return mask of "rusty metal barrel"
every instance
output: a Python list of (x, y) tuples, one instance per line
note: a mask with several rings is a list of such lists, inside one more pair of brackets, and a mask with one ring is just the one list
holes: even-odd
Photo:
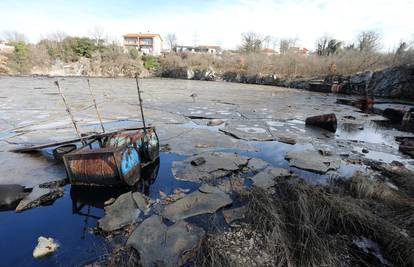
[(142, 143), (143, 143), (142, 147), (143, 151), (143, 157), (146, 162), (151, 162), (155, 160), (159, 157), (159, 140), (158, 136), (154, 127), (150, 127), (152, 128), (148, 128), (145, 130), (145, 134), (142, 139)]
[(327, 130), (331, 132), (336, 132), (337, 126), (337, 122), (336, 115), (332, 113), (331, 114), (327, 114), (310, 117), (307, 118), (305, 122), (307, 126), (313, 126), (321, 128)]

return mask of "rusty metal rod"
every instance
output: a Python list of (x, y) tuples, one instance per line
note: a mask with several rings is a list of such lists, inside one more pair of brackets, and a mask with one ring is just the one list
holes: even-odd
[(101, 116), (97, 107), (96, 100), (90, 85), (90, 81), (88, 77), (87, 80), (88, 86), (90, 93), (90, 95), (94, 105), (97, 115), (98, 119), (99, 119), (100, 123), (103, 133), (105, 133), (105, 129), (103, 124)]
[(73, 125), (78, 136), (80, 140), (83, 145), (86, 145), (86, 143), (81, 134), (78, 128), (76, 123), (69, 106), (66, 101), (66, 99), (64, 95), (63, 91), (60, 86), (58, 81), (56, 81), (54, 82), (58, 89), (60, 95), (63, 101), (66, 108), (67, 113), (68, 113)]
[(146, 130), (146, 126), (144, 116), (142, 101), (141, 96), (139, 84), (138, 78), (138, 74), (136, 74), (135, 79), (136, 77), (136, 82), (138, 94), (138, 96), (140, 107), (142, 119), (144, 131)]

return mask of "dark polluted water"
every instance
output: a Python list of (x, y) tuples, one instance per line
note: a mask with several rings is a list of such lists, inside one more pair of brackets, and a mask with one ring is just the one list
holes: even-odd
[[(0, 249), (2, 257), (0, 266), (80, 266), (93, 262), (110, 251), (111, 247), (102, 236), (91, 233), (90, 229), (97, 225), (97, 220), (104, 215), (103, 203), (111, 197), (115, 198), (121, 194), (132, 189), (124, 188), (97, 188), (66, 185), (64, 189), (64, 195), (52, 203), (18, 213), (14, 211), (15, 205), (6, 210), (0, 211)], [(161, 153), (159, 167), (149, 171), (148, 178), (144, 182), (137, 185), (135, 189), (144, 193), (155, 199), (160, 197), (160, 191), (170, 195), (176, 188), (195, 190), (198, 186), (196, 184), (177, 180), (172, 176), (171, 165), (174, 160), (182, 160), (186, 158), (173, 153)], [(40, 259), (33, 258), (32, 253), (36, 245), (39, 236), (53, 237), (61, 246), (50, 256)]]
[[(131, 190), (131, 188), (106, 188), (65, 185), (64, 190), (64, 195), (52, 203), (18, 213), (14, 212), (15, 204), (5, 209), (0, 210), (0, 250), (3, 257), (0, 262), (0, 266), (82, 266), (100, 259), (105, 255), (111, 252), (111, 244), (102, 235), (92, 233), (91, 229), (97, 225), (97, 220), (104, 215), (104, 202), (109, 199)], [(186, 159), (186, 157), (173, 153), (161, 153), (159, 163), (148, 169), (144, 175), (145, 179), (132, 189), (150, 196), (154, 200), (164, 195), (170, 195), (178, 188), (196, 190), (200, 184), (176, 180), (173, 176), (171, 169), (173, 161)], [(244, 156), (259, 158), (269, 162), (272, 166), (286, 168), (310, 182), (318, 184), (326, 184), (330, 178), (329, 174), (322, 175), (290, 167), (285, 159), (286, 153), (290, 151), (301, 151), (313, 148), (312, 144), (301, 144), (291, 145), (273, 141), (266, 142), (250, 141), (240, 141), (255, 147), (255, 151), (244, 151), (236, 149), (217, 149), (215, 151), (236, 152)], [(361, 128), (347, 125), (341, 125), (336, 134), (336, 138), (378, 143), (393, 146), (393, 139), (389, 138), (383, 129), (372, 123)], [(40, 259), (33, 258), (32, 253), (36, 245), (38, 236), (52, 237), (58, 242), (60, 246), (55, 253), (48, 257)], [(220, 212), (212, 216), (199, 216), (189, 220), (197, 225), (210, 224), (214, 219), (218, 224), (222, 222)], [(340, 176), (351, 176), (355, 171), (364, 169), (362, 165), (342, 164), (338, 171)], [(218, 131), (220, 127), (213, 127), (201, 126), (189, 122), (182, 127), (200, 127)], [(44, 150), (42, 154), (51, 157), (51, 150)], [(62, 164), (55, 168), (65, 168)]]

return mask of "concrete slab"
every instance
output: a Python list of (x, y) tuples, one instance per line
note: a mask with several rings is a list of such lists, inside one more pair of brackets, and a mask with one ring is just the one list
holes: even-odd
[[(235, 153), (213, 152), (206, 152), (189, 158), (183, 161), (177, 161), (173, 162), (172, 166), (172, 170), (173, 174), (177, 179), (181, 180), (197, 182), (204, 181), (208, 181), (231, 174), (232, 172), (240, 169), (244, 166), (247, 166), (249, 158), (241, 156)], [(206, 161), (204, 164), (197, 166), (192, 165), (190, 162), (199, 157), (203, 157)]]
[(341, 159), (336, 156), (323, 156), (317, 151), (306, 150), (308, 151), (302, 151), (298, 152), (296, 151), (287, 153), (286, 158), (289, 161), (289, 165), (294, 167), (319, 173), (325, 173), (330, 170), (334, 170), (340, 168)]
[(167, 205), (161, 213), (162, 216), (174, 222), (195, 216), (208, 213), (213, 213), (222, 207), (226, 206), (232, 203), (231, 199), (228, 195), (223, 192), (219, 190), (215, 190), (208, 186), (202, 189), (208, 193), (205, 193), (200, 191), (196, 191), (177, 201), (171, 204)]
[(182, 266), (188, 258), (188, 254), (197, 247), (201, 239), (205, 234), (203, 229), (183, 221), (178, 222), (168, 227), (162, 222), (162, 217), (157, 215), (153, 215), (141, 223), (135, 230), (128, 239), (127, 245), (136, 249), (140, 255), (140, 262), (144, 267), (149, 266)]
[(120, 195), (113, 204), (105, 207), (105, 216), (101, 218), (98, 222), (99, 227), (103, 230), (107, 232), (117, 230), (127, 225), (132, 224), (140, 220), (138, 217), (142, 211), (139, 210), (131, 192), (127, 192), (127, 193)]

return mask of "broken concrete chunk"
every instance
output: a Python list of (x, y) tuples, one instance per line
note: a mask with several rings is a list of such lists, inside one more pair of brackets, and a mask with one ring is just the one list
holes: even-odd
[(140, 209), (142, 211), (147, 211), (149, 208), (151, 204), (151, 199), (143, 194), (139, 192), (135, 192), (131, 194), (139, 210)]
[(56, 243), (53, 238), (48, 238), (41, 236), (38, 239), (38, 243), (33, 252), (33, 256), (34, 258), (38, 258), (46, 256), (54, 252), (59, 246), (60, 245)]
[(252, 180), (254, 185), (262, 188), (267, 189), (275, 185), (276, 181), (275, 182), (275, 178), (279, 177), (283, 177), (290, 176), (290, 172), (287, 169), (269, 167), (252, 177), (251, 180)]
[(37, 186), (35, 186), (32, 191), (31, 193), (21, 200), (19, 204), (16, 208), (16, 211), (19, 212), (24, 210), (33, 208), (39, 206), (43, 203), (51, 201), (63, 196), (63, 188), (45, 188)]
[(222, 207), (226, 206), (232, 203), (231, 198), (226, 194), (220, 191), (210, 190), (213, 188), (207, 186), (202, 189), (209, 189), (205, 191), (211, 191), (215, 193), (204, 193), (200, 191), (196, 191), (177, 201), (171, 204), (167, 205), (161, 213), (162, 216), (174, 222), (177, 221), (195, 216), (208, 213), (213, 213)]
[(206, 162), (205, 158), (201, 157), (198, 157), (194, 159), (191, 162), (191, 164), (194, 166), (199, 166), (205, 163)]
[(110, 205), (114, 203), (116, 199), (115, 198), (111, 198), (109, 199), (104, 202), (104, 206), (106, 206)]
[(199, 188), (199, 191), (203, 193), (210, 193), (208, 194), (216, 193), (221, 194), (219, 193), (224, 193), (219, 187), (206, 184), (202, 184)]
[(224, 123), (224, 121), (220, 119), (214, 119), (210, 120), (207, 124), (209, 126), (216, 126), (220, 125)]
[(248, 163), (247, 167), (254, 172), (257, 172), (269, 166), (269, 164), (268, 162), (263, 160), (259, 158), (251, 158)]
[(246, 124), (246, 121), (228, 121), (223, 129), (219, 130), (223, 132), (238, 139), (253, 141), (270, 141), (275, 140), (274, 136), (270, 133), (267, 126), (264, 122), (260, 121), (248, 121)]
[(289, 165), (295, 167), (302, 169), (319, 173), (325, 173), (329, 170), (334, 170), (339, 168), (340, 164), (340, 158), (336, 156), (324, 156), (320, 154), (320, 153), (316, 151), (308, 150), (309, 151), (289, 152), (287, 153), (286, 158), (289, 162)]
[(336, 132), (337, 126), (337, 120), (335, 114), (331, 113), (333, 114), (317, 115), (319, 116), (308, 117), (305, 122), (306, 125), (315, 126), (332, 132)]
[[(247, 165), (249, 158), (241, 156), (235, 153), (213, 152), (206, 152), (189, 158), (183, 161), (177, 161), (173, 162), (172, 167), (172, 172), (176, 179), (190, 181), (198, 182), (203, 181), (207, 181), (228, 175), (235, 171), (239, 170), (242, 167)], [(206, 161), (205, 163), (199, 166), (195, 166), (191, 164), (193, 160), (202, 156)]]
[(138, 217), (141, 211), (138, 208), (134, 198), (133, 197), (131, 192), (127, 192), (127, 193), (120, 195), (112, 205), (105, 207), (105, 216), (98, 221), (99, 227), (104, 231), (112, 231), (117, 230), (127, 225), (137, 222), (139, 219)]
[(226, 210), (223, 210), (223, 215), (225, 220), (229, 225), (233, 222), (237, 220), (240, 220), (245, 218), (245, 213), (247, 209), (247, 207), (245, 206), (241, 206), (243, 207), (234, 208)]
[(296, 140), (294, 138), (285, 136), (278, 136), (278, 137), (277, 141), (282, 143), (291, 144), (289, 145), (294, 145), (296, 144)]
[(198, 245), (205, 233), (203, 229), (190, 224), (184, 221), (180, 221), (173, 225), (168, 227), (162, 222), (162, 217), (155, 215), (153, 215), (140, 224), (131, 235), (127, 241), (127, 245), (131, 246), (139, 252), (142, 266), (181, 266), (187, 262), (189, 255)]

